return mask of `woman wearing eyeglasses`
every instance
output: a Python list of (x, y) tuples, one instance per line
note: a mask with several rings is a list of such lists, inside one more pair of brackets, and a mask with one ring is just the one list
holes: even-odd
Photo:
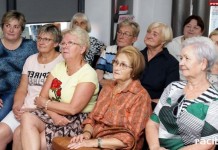
[(218, 124), (217, 120), (218, 116), (217, 109), (218, 111), (218, 91), (210, 83), (207, 78), (207, 73), (215, 61), (217, 56), (216, 47), (210, 39), (205, 37), (193, 37), (184, 41), (180, 57), (180, 69), (187, 81), (180, 81), (172, 82), (164, 91), (146, 127), (146, 138), (151, 150), (155, 149), (186, 150), (208, 150), (213, 148), (218, 141)]
[(12, 10), (7, 12), (3, 15), (1, 22), (1, 27), (3, 32), (3, 36), (0, 41), (0, 121), (12, 110), (13, 100), (14, 95), (17, 88), (19, 84), (22, 70), (23, 66), (25, 62), (26, 58), (35, 53), (37, 53), (37, 49), (36, 44), (35, 42), (29, 39), (26, 39), (21, 36), (22, 33), (25, 28), (25, 24), (26, 22), (25, 17), (22, 13)]
[(113, 80), (113, 72), (112, 74), (113, 69), (112, 62), (115, 57), (117, 52), (124, 47), (127, 46), (133, 45), (137, 38), (140, 31), (140, 27), (139, 27), (138, 23), (134, 22), (135, 21), (124, 20), (123, 22), (119, 23), (116, 42), (117, 45), (109, 46), (103, 51), (99, 59), (98, 60), (96, 67), (96, 71), (98, 75), (98, 79), (100, 83), (101, 86), (103, 86), (112, 80)]
[(21, 141), (20, 145), (17, 145), (16, 148), (21, 148), (21, 144), (23, 149), (39, 150), (40, 149), (51, 149), (51, 142), (54, 137), (59, 136), (75, 136), (82, 133), (82, 129), (81, 125), (83, 120), (87, 118), (88, 113), (91, 112), (95, 104), (98, 92), (98, 82), (97, 75), (95, 71), (90, 65), (85, 62), (84, 57), (86, 52), (89, 47), (89, 37), (86, 31), (78, 27), (73, 27), (75, 28), (65, 30), (62, 34), (63, 38), (60, 44), (61, 51), (64, 59), (64, 61), (56, 65), (49, 75), (41, 91), (39, 96), (35, 98), (35, 103), (38, 109), (31, 113), (24, 113), (21, 118), (21, 127), (20, 129)]
[(163, 23), (159, 22), (155, 22), (151, 24), (150, 24), (147, 30), (144, 40), (146, 47), (145, 49), (141, 51), (144, 56), (147, 65), (146, 66), (140, 79), (142, 85), (148, 92), (151, 97), (152, 101), (152, 108), (154, 109), (162, 93), (168, 84), (169, 84), (173, 81), (178, 81), (179, 79), (179, 64), (177, 60), (171, 55), (165, 46), (172, 38), (172, 30), (170, 27)]
[[(138, 79), (145, 66), (143, 55), (139, 51), (139, 50), (132, 46), (128, 46), (119, 50), (113, 62), (113, 71), (114, 81), (111, 83), (103, 87), (98, 98), (97, 103), (93, 111), (89, 115), (87, 119), (83, 123), (84, 127), (83, 129), (83, 133), (78, 136), (74, 136), (71, 140), (68, 137), (68, 144), (62, 146), (66, 148), (75, 149), (82, 147), (91, 147), (103, 149), (141, 149), (143, 142), (144, 134), (143, 134), (146, 122), (150, 115), (151, 111), (150, 98), (147, 92), (141, 85)], [(65, 139), (63, 138), (55, 138), (53, 148), (55, 150), (59, 150), (61, 143), (58, 143), (59, 139)]]
[[(24, 112), (28, 111), (32, 111), (37, 108), (34, 104), (35, 97), (39, 95), (41, 89), (48, 75), (51, 70), (58, 62), (63, 61), (63, 58), (61, 54), (55, 50), (61, 40), (61, 33), (58, 28), (51, 24), (48, 24), (41, 27), (38, 32), (38, 36), (37, 45), (38, 53), (28, 57), (24, 65), (20, 83), (16, 91), (14, 98), (14, 102), (12, 111), (1, 121), (0, 126), (0, 137), (1, 145), (0, 149), (5, 149), (7, 144), (12, 140), (15, 129), (19, 126), (21, 117)], [(21, 142), (18, 140), (14, 140), (14, 144), (16, 145), (16, 142)]]

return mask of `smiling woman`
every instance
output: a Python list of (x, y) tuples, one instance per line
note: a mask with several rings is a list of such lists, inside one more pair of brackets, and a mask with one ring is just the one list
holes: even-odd
[[(0, 126), (0, 134), (1, 148), (4, 149), (7, 144), (11, 141), (16, 128), (20, 125), (20, 120), (23, 113), (27, 111), (32, 111), (36, 109), (36, 107), (34, 104), (35, 97), (38, 96), (43, 85), (52, 68), (58, 63), (64, 60), (59, 52), (55, 51), (55, 47), (57, 46), (61, 39), (61, 33), (53, 24), (48, 24), (41, 27), (38, 32), (42, 38), (48, 38), (55, 39), (48, 43), (37, 41), (37, 45), (38, 53), (33, 55), (29, 56), (25, 62), (23, 69), (20, 83), (15, 93), (14, 98), (13, 110), (1, 121)], [(13, 143), (17, 149), (16, 145), (17, 141), (19, 144), (19, 140), (15, 139)]]
[(24, 29), (26, 21), (24, 16), (22, 13), (15, 11), (11, 10), (4, 14), (1, 21), (1, 27), (3, 32), (3, 36), (0, 41), (0, 96), (0, 121), (12, 110), (13, 100), (14, 95), (17, 88), (18, 87), (21, 76), (22, 69), (25, 62), (26, 58), (33, 54), (37, 52), (36, 44), (34, 41), (27, 39), (22, 38), (21, 35)]
[(141, 51), (147, 64), (147, 67), (145, 68), (143, 73), (140, 79), (142, 85), (148, 92), (151, 97), (152, 101), (152, 107), (154, 110), (154, 106), (155, 108), (157, 102), (166, 86), (173, 81), (175, 81), (179, 80), (179, 62), (171, 55), (170, 55), (168, 50), (165, 46), (172, 38), (172, 29), (167, 25), (163, 23), (159, 22), (155, 22), (151, 24), (150, 24), (147, 30), (144, 40), (146, 47), (145, 49)]

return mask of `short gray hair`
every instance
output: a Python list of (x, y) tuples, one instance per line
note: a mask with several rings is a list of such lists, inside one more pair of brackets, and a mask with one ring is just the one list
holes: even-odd
[(196, 54), (198, 60), (206, 59), (208, 63), (207, 68), (207, 70), (210, 70), (213, 65), (216, 61), (218, 53), (217, 52), (217, 48), (210, 38), (201, 36), (197, 37), (192, 37), (185, 40), (182, 45), (183, 48), (188, 46), (192, 46), (193, 49), (195, 54)]
[(79, 13), (81, 12), (74, 14), (74, 15), (71, 20), (70, 25), (71, 29), (72, 28), (75, 26), (74, 23), (78, 18), (82, 19), (87, 25), (86, 30), (88, 33), (91, 32), (91, 25), (89, 20), (87, 16), (83, 13)]

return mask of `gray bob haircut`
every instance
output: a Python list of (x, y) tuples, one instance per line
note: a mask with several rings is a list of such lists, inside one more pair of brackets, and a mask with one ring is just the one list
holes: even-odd
[(188, 46), (192, 46), (192, 48), (198, 59), (200, 61), (204, 59), (206, 59), (208, 63), (207, 68), (207, 70), (210, 70), (213, 65), (216, 61), (218, 55), (217, 50), (217, 48), (210, 38), (201, 36), (197, 37), (192, 37), (185, 40), (182, 45), (183, 48)]
[(74, 15), (71, 20), (70, 24), (70, 28), (73, 28), (75, 26), (74, 23), (78, 18), (82, 19), (86, 24), (87, 25), (86, 30), (89, 34), (91, 31), (91, 25), (89, 20), (87, 16), (83, 13), (79, 13), (81, 12), (74, 14)]

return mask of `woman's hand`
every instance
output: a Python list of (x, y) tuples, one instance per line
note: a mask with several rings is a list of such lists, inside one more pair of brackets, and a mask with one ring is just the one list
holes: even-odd
[(84, 139), (87, 140), (91, 138), (91, 134), (88, 132), (84, 132), (84, 133), (74, 137), (71, 139), (70, 143), (73, 143), (82, 142)]
[(53, 121), (54, 125), (56, 125), (63, 126), (68, 124), (69, 122), (70, 124), (70, 120), (69, 120), (65, 117), (56, 113), (54, 114), (52, 114), (51, 117)]
[(12, 110), (16, 119), (19, 121), (20, 121), (21, 117), (21, 115), (26, 111), (21, 110), (21, 106), (13, 106), (13, 109)]
[(3, 102), (1, 98), (0, 101), (0, 110), (3, 106)]
[[(83, 138), (81, 137), (83, 137), (83, 134), (82, 134), (78, 136), (77, 137), (81, 136), (79, 137), (82, 138), (82, 140), (81, 142), (70, 142), (70, 144), (68, 146), (69, 149), (77, 149), (83, 147), (97, 147), (98, 143), (97, 144), (97, 139), (86, 140)], [(74, 137), (70, 140), (72, 141), (72, 140)]]
[(47, 99), (43, 97), (39, 96), (40, 97), (36, 97), (34, 101), (34, 104), (39, 108), (44, 108), (45, 106), (45, 104), (48, 99)]

